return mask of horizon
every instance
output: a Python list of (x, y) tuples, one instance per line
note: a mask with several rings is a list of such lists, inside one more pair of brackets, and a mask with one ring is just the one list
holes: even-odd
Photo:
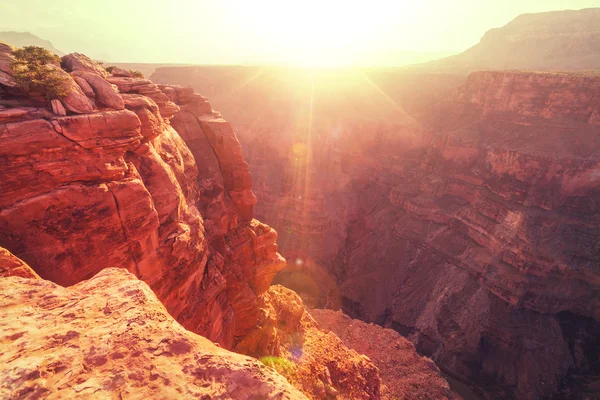
[(311, 0), (299, 6), (264, 0), (249, 4), (228, 0), (218, 4), (181, 0), (166, 9), (156, 0), (141, 2), (137, 0), (106, 0), (101, 3), (83, 1), (75, 4), (62, 0), (41, 4), (36, 0), (8, 0), (0, 4), (0, 14), (6, 16), (0, 23), (0, 31), (29, 32), (52, 43), (55, 48), (66, 53), (82, 52), (93, 58), (113, 63), (250, 66), (351, 67), (383, 67), (416, 64), (460, 53), (478, 43), (482, 36), (491, 29), (502, 27), (520, 15), (524, 14), (600, 7), (599, 0), (549, 0), (542, 5), (531, 0), (509, 0), (492, 9), (473, 0), (460, 0), (452, 4), (439, 0), (430, 0), (414, 4), (403, 2), (392, 5), (385, 1), (377, 0), (367, 8), (335, 1), (319, 2)]

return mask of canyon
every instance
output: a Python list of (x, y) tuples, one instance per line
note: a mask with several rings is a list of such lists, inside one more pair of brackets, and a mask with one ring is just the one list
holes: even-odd
[[(79, 52), (51, 58), (42, 66), (64, 89), (55, 93), (42, 85), (23, 85), (13, 68), (17, 49), (0, 41), (0, 310), (0, 396), (10, 398), (112, 397), (282, 399), (597, 399), (600, 390), (600, 83), (597, 21), (600, 9), (521, 15), (506, 26), (488, 31), (479, 44), (458, 55), (420, 65), (401, 68), (309, 68), (274, 66), (194, 66), (142, 65), (149, 80), (130, 70), (126, 63), (107, 68)], [(24, 35), (48, 48), (52, 44)]]
[(499, 71), (475, 72), (468, 75), (409, 71), (331, 71), (255, 68), (182, 67), (157, 69), (152, 79), (189, 85), (215, 98), (215, 102), (235, 127), (251, 170), (257, 199), (256, 215), (279, 231), (278, 243), (289, 264), (274, 280), (297, 291), (310, 307), (341, 309), (353, 317), (397, 330), (453, 377), (468, 384), (483, 398), (592, 398), (598, 391), (598, 358), (600, 259), (598, 248), (600, 187), (600, 121), (600, 77), (582, 73)]
[[(55, 99), (41, 86), (25, 90), (13, 77), (14, 47), (0, 42), (0, 282), (2, 289), (0, 393), (7, 398), (55, 398), (67, 396), (149, 397), (255, 398), (378, 399), (385, 382), (376, 363), (344, 344), (333, 332), (322, 330), (294, 291), (270, 283), (287, 262), (278, 252), (276, 231), (253, 217), (257, 200), (247, 162), (232, 126), (190, 87), (154, 83), (117, 67), (110, 72), (86, 56), (75, 52), (43, 66), (57, 73), (66, 90)], [(395, 350), (419, 368), (421, 380), (393, 388), (411, 399), (429, 390), (450, 399), (453, 395), (434, 362), (418, 355), (411, 345)]]

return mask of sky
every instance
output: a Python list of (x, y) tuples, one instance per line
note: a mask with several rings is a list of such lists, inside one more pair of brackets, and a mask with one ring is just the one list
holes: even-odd
[(353, 64), (369, 59), (378, 60), (394, 54), (432, 53), (436, 56), (460, 52), (476, 44), (487, 30), (504, 25), (520, 14), (557, 10), (600, 7), (600, 0), (359, 0), (306, 0), (300, 1), (268, 0), (0, 0), (0, 30), (28, 31), (50, 41), (63, 52), (83, 52), (95, 58), (116, 62), (135, 62), (213, 64), (275, 63), (302, 64), (324, 63)]

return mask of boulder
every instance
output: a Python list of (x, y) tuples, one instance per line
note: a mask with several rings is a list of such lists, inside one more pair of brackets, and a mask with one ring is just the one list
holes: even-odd
[(76, 70), (73, 75), (84, 79), (92, 88), (96, 96), (96, 100), (102, 105), (115, 110), (120, 110), (124, 109), (124, 103), (122, 98), (115, 86), (110, 83), (101, 76), (88, 71)]
[(65, 109), (63, 105), (60, 100), (56, 99), (52, 99), (51, 102), (52, 112), (57, 115), (62, 116), (66, 116), (67, 114)]
[(132, 74), (128, 71), (124, 69), (118, 67), (114, 67), (112, 70), (111, 75), (115, 77), (126, 77), (131, 78), (132, 76)]
[(78, 76), (73, 76), (73, 80), (79, 85), (84, 94), (88, 97), (93, 99), (95, 98), (95, 94), (92, 88), (86, 80)]
[(94, 110), (94, 106), (80, 87), (72, 77), (60, 67), (53, 65), (48, 66), (61, 74), (66, 80), (68, 86), (67, 90), (68, 94), (61, 99), (62, 102), (66, 109), (77, 114), (83, 114), (92, 113)]
[(78, 53), (72, 53), (62, 57), (62, 65), (70, 72), (79, 71), (83, 71), (93, 73), (98, 75), (102, 77), (106, 77), (110, 74), (98, 63), (94, 61), (85, 55)]

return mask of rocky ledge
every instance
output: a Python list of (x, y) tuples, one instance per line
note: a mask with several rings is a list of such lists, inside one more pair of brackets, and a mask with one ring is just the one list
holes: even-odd
[[(1, 337), (4, 349), (0, 355), (0, 397), (9, 399), (72, 398), (136, 398), (277, 399), (301, 399), (306, 398), (289, 384), (283, 377), (257, 360), (222, 349), (208, 340), (185, 329), (173, 319), (149, 287), (125, 269), (106, 268), (92, 278), (67, 288), (36, 277), (26, 264), (1, 248), (0, 268), (2, 269), (0, 307), (3, 311), (0, 317)], [(29, 276), (24, 277), (23, 271), (28, 269)]]

